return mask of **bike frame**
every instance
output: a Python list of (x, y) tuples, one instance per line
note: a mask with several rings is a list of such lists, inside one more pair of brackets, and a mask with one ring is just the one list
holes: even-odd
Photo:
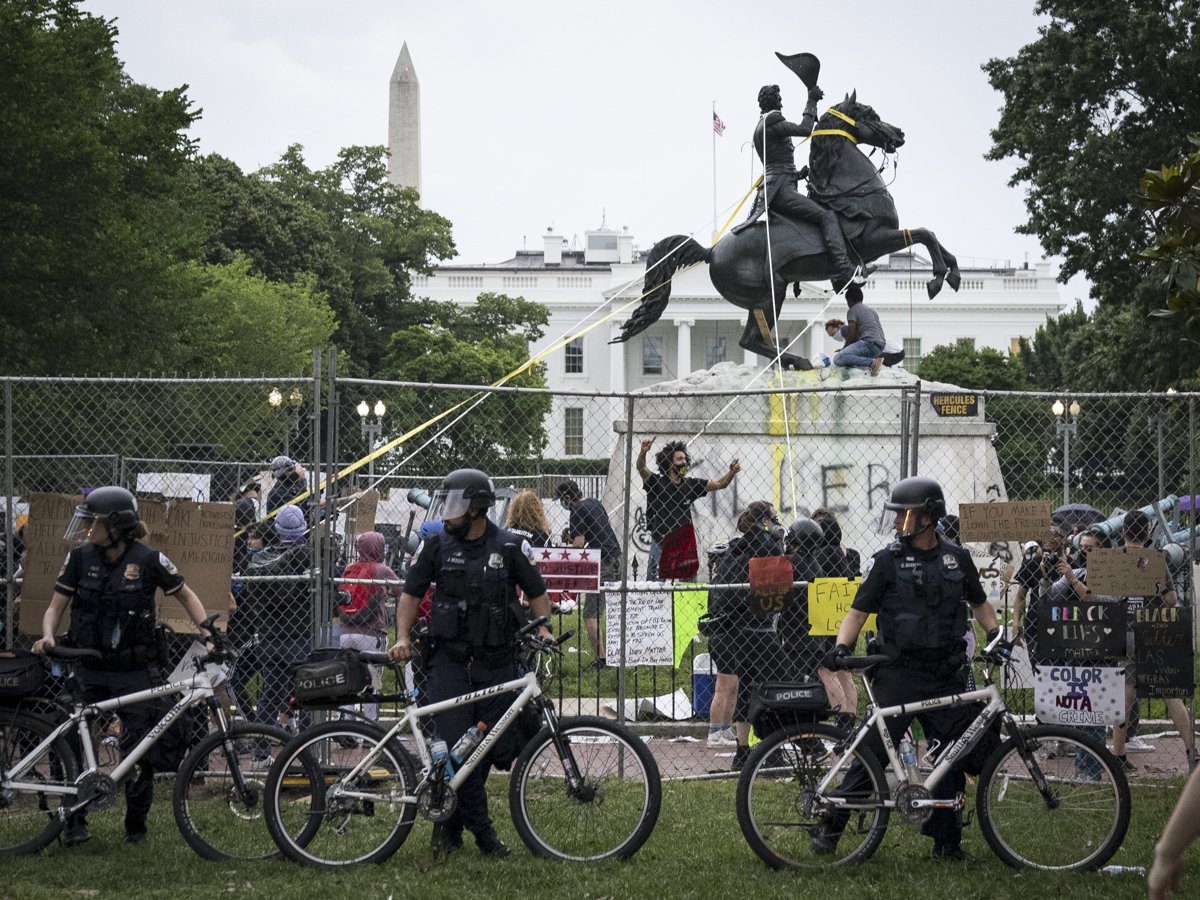
[[(457, 790), (511, 725), (517, 715), (530, 702), (543, 695), (535, 671), (531, 670), (523, 676), (497, 685), (422, 706), (410, 707), (405, 713), (342, 780), (351, 781), (370, 768), (382, 747), (389, 741), (406, 731), (412, 734), (418, 756), (427, 779), (433, 768), (432, 756), (420, 720), (447, 710), (471, 704), (481, 699), (508, 692), (519, 692), (497, 722), (471, 754), (458, 768), (448, 783), (451, 788)], [(557, 719), (551, 709), (544, 709), (544, 716), (553, 733), (557, 734)], [(416, 803), (416, 796), (405, 796), (397, 802)], [(360, 796), (357, 792), (347, 791), (343, 795), (350, 797)], [(373, 799), (374, 795), (362, 794), (362, 799)], [(568, 773), (570, 778), (576, 773)]]
[[(18, 780), (26, 775), (35, 762), (55, 741), (73, 728), (77, 730), (84, 764), (79, 777), (99, 770), (89, 722), (100, 714), (165, 696), (182, 695), (110, 774), (114, 783), (120, 783), (184, 711), (215, 696), (213, 677), (203, 668), (190, 678), (92, 703), (75, 702), (68, 718), (53, 729), (50, 734), (9, 771), (0, 784), (2, 789), (70, 796), (78, 796), (78, 787), (74, 785), (49, 785), (43, 782), (25, 783)], [(216, 703), (215, 708), (223, 728), (229, 727), (220, 706)], [(79, 811), (79, 805), (70, 809), (60, 808), (59, 814), (65, 816)]]
[[(930, 710), (961, 706), (986, 701), (985, 707), (956, 741), (945, 750), (921, 786), (931, 790), (942, 780), (956, 761), (974, 746), (993, 722), (1007, 711), (998, 687), (988, 677), (984, 687), (971, 691), (946, 695), (883, 708), (877, 706), (868, 676), (864, 675), (863, 682), (870, 702), (869, 715), (855, 732), (852, 740), (818, 786), (817, 791), (824, 794), (850, 753), (862, 743), (873, 726), (880, 736), (887, 755), (887, 763), (899, 783), (905, 781), (907, 776), (886, 726), (887, 720), (902, 715), (911, 715)], [(919, 799), (910, 804), (916, 808), (955, 808), (959, 803), (955, 800)], [(862, 807), (861, 801), (829, 796), (825, 800), (848, 809)], [(897, 804), (893, 797), (886, 800), (872, 802), (868, 808), (886, 807), (895, 808)]]

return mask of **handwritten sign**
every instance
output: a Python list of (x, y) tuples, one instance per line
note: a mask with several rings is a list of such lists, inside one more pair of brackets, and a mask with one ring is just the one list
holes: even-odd
[[(672, 666), (674, 661), (673, 618), (673, 593), (669, 590), (659, 591), (632, 591), (627, 594), (625, 626), (626, 653), (625, 657), (627, 665)], [(622, 627), (622, 605), (620, 592), (610, 592), (605, 599), (606, 624), (605, 631), (606, 658), (613, 663), (620, 659), (620, 646)]]
[(978, 414), (977, 395), (968, 393), (938, 392), (932, 392), (929, 396), (932, 407), (939, 417), (973, 417)]
[(1124, 671), (1122, 667), (1066, 666), (1040, 666), (1035, 671), (1035, 712), (1039, 722), (1078, 726), (1098, 726), (1123, 724), (1125, 713), (1125, 696)]
[(535, 548), (533, 550), (536, 565), (545, 582), (552, 599), (564, 593), (599, 592), (601, 563), (602, 555), (600, 550), (583, 548)]
[(1021, 502), (963, 503), (959, 505), (960, 535), (962, 542), (1022, 541), (1046, 539), (1050, 530), (1050, 504), (1045, 501), (1025, 501)]
[[(841, 624), (850, 609), (861, 579), (829, 578), (817, 578), (808, 583), (808, 600), (809, 634), (815, 636), (833, 636), (837, 634)], [(876, 630), (876, 616), (873, 614), (868, 617), (863, 629)]]
[(1159, 593), (1167, 582), (1165, 559), (1161, 550), (1151, 547), (1123, 547), (1119, 548), (1104, 548), (1091, 551), (1088, 557), (1088, 585), (1093, 593), (1112, 596), (1147, 596)]
[(1194, 653), (1192, 642), (1192, 609), (1175, 607), (1171, 608), (1137, 610), (1137, 619), (1134, 625), (1136, 673), (1139, 696), (1184, 698), (1192, 695), (1195, 686)]
[(347, 520), (346, 527), (348, 532), (354, 534), (362, 534), (375, 530), (375, 523), (380, 493), (374, 489), (370, 489), (363, 492), (357, 500), (349, 505), (347, 512)]
[[(57, 577), (74, 542), (64, 541), (62, 537), (81, 499), (78, 494), (33, 493), (30, 497), (30, 510), (25, 532), (25, 538), (28, 555), (21, 595), (20, 627), (23, 633), (41, 636), (43, 615), (49, 604)], [(69, 608), (62, 618), (62, 630), (69, 624)]]
[(794, 594), (793, 587), (794, 574), (790, 557), (782, 556), (774, 557), (757, 557), (749, 560), (749, 599), (751, 611), (759, 615), (768, 615), (782, 612), (790, 603)]
[(1101, 603), (1074, 600), (1057, 604), (1039, 603), (1037, 613), (1037, 634), (1036, 647), (1039, 660), (1093, 663), (1122, 659), (1126, 656), (1126, 603)]

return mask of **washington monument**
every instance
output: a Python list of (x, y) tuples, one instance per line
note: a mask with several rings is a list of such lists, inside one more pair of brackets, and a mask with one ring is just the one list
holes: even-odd
[(420, 93), (420, 87), (406, 42), (402, 47), (389, 82), (389, 103), (388, 148), (390, 153), (388, 176), (392, 183), (421, 191)]

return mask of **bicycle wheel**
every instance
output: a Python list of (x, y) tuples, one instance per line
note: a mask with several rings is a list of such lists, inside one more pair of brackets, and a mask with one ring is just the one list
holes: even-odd
[(268, 770), (282, 748), (293, 736), (284, 729), (269, 725), (237, 723), (233, 725), (227, 735), (214, 732), (203, 738), (183, 761), (174, 783), (173, 805), (176, 822), (187, 844), (204, 859), (215, 861), (238, 859), (252, 860), (277, 857), (279, 853), (266, 828), (264, 813), (264, 794)]
[[(772, 868), (818, 868), (859, 863), (870, 857), (882, 841), (891, 812), (880, 804), (889, 794), (883, 767), (873, 755), (859, 747), (844, 758), (839, 746), (846, 736), (837, 728), (822, 723), (780, 729), (755, 746), (747, 758), (737, 783), (736, 806), (740, 829), (753, 851)], [(855, 762), (857, 783), (852, 790), (860, 808), (833, 812), (826, 799), (843, 787)], [(829, 775), (833, 775), (823, 792), (818, 788)]]
[(63, 826), (57, 815), (59, 808), (74, 801), (73, 785), (80, 771), (74, 751), (62, 737), (54, 741), (32, 760), (32, 765), (17, 778), (12, 778), (12, 771), (53, 731), (53, 726), (40, 717), (16, 713), (0, 716), (0, 856), (18, 856), (37, 852), (52, 842)]
[(559, 736), (582, 781), (576, 789), (567, 786), (566, 766), (548, 726), (542, 729), (523, 749), (514, 764), (509, 785), (510, 809), (518, 834), (536, 856), (575, 861), (630, 857), (642, 846), (651, 833), (659, 815), (662, 789), (658, 766), (643, 742), (632, 731), (600, 717), (580, 716), (560, 720)]
[[(289, 858), (299, 863), (328, 867), (385, 861), (400, 847), (412, 829), (416, 811), (413, 798), (417, 780), (411, 756), (396, 740), (379, 745), (386, 732), (374, 724), (357, 721), (332, 721), (302, 732), (285, 745), (268, 773), (265, 808), (268, 829), (276, 845)], [(349, 774), (364, 760), (366, 768), (351, 780)]]
[(1049, 870), (1093, 870), (1105, 864), (1121, 845), (1130, 821), (1130, 795), (1127, 781), (1115, 757), (1097, 742), (1077, 730), (1058, 726), (1036, 726), (1022, 729), (1023, 741), (1007, 740), (988, 759), (981, 773), (977, 797), (977, 809), (982, 833), (993, 850), (1006, 864)]

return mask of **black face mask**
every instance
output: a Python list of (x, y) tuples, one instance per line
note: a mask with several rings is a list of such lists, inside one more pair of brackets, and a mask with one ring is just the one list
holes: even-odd
[(448, 534), (458, 539), (462, 539), (466, 537), (474, 521), (469, 512), (464, 515), (460, 524), (456, 526), (451, 526), (448, 522), (444, 522), (444, 531)]

